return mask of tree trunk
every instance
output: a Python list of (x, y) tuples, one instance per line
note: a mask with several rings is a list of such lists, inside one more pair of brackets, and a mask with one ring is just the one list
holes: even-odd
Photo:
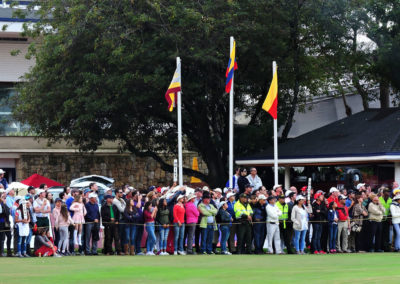
[(380, 89), (380, 94), (379, 98), (380, 100), (381, 108), (388, 108), (390, 107), (389, 90), (389, 84), (387, 80), (382, 78), (381, 77), (379, 89)]
[(297, 107), (298, 101), (298, 97), (300, 85), (300, 70), (299, 61), (300, 57), (299, 36), (299, 11), (302, 4), (301, 0), (298, 5), (298, 9), (294, 10), (294, 19), (292, 25), (292, 31), (291, 33), (292, 47), (295, 52), (294, 61), (294, 66), (295, 80), (293, 92), (293, 97), (290, 108), (283, 131), (281, 137), (282, 141), (287, 140), (291, 127), (292, 127), (294, 115)]

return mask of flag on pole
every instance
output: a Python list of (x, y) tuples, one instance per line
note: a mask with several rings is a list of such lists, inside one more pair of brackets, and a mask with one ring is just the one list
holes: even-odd
[(278, 94), (278, 87), (277, 72), (275, 72), (266, 98), (263, 104), (262, 109), (263, 109), (267, 112), (276, 120), (277, 118), (277, 114)]
[[(197, 157), (194, 157), (192, 163), (192, 170), (199, 171), (198, 161)], [(201, 180), (193, 176), (192, 175), (190, 183), (192, 184), (197, 183), (201, 183)]]
[(234, 73), (234, 70), (237, 70), (237, 65), (235, 53), (236, 42), (234, 40), (233, 42), (233, 47), (230, 56), (226, 73), (226, 86), (225, 90), (229, 95), (232, 85), (232, 81)]
[(176, 105), (177, 96), (177, 93), (181, 91), (181, 81), (180, 66), (177, 66), (173, 78), (165, 95), (165, 97), (168, 103), (168, 109), (171, 113)]

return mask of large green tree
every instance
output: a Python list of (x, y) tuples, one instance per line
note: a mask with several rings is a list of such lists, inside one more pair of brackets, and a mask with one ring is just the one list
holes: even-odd
[(40, 21), (32, 27), (26, 26), (26, 35), (35, 38), (30, 50), (37, 63), (26, 75), (15, 101), (14, 114), (19, 120), (32, 126), (33, 131), (52, 142), (64, 139), (85, 151), (95, 150), (104, 139), (119, 141), (122, 149), (139, 156), (149, 156), (159, 162), (164, 170), (171, 171), (172, 167), (163, 154), (175, 155), (176, 149), (176, 114), (168, 112), (164, 95), (175, 68), (175, 56), (182, 58), (182, 80), (183, 130), (185, 138), (185, 149), (197, 151), (208, 166), (207, 175), (185, 168), (184, 173), (196, 176), (213, 185), (221, 185), (227, 180), (228, 136), (228, 95), (224, 93), (225, 73), (229, 50), (229, 36), (236, 36), (239, 69), (235, 77), (235, 105), (250, 116), (250, 125), (236, 128), (235, 151), (237, 155), (267, 148), (271, 141), (271, 118), (260, 110), (272, 77), (271, 60), (278, 61), (279, 87), (279, 122), (284, 125), (284, 138), (286, 138), (299, 105), (319, 90), (320, 82), (327, 77), (319, 71), (320, 58), (313, 55), (312, 48), (317, 43), (308, 19), (320, 10), (319, 1), (293, 0), (243, 0), (239, 1), (211, 0), (192, 1), (178, 0), (167, 1), (161, 0), (50, 0), (32, 2), (39, 6)]

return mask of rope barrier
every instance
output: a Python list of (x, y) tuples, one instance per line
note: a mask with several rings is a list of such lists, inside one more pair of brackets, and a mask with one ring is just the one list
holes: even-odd
[[(81, 224), (81, 225), (90, 224), (111, 224), (120, 225), (118, 224), (125, 225), (146, 226), (146, 223), (130, 223), (120, 222), (116, 221), (118, 222), (86, 222)], [(232, 222), (230, 223), (216, 223), (216, 225), (239, 225), (245, 222)], [(362, 218), (364, 219), (350, 219), (350, 222), (359, 221), (375, 221), (377, 220), (366, 218)], [(246, 220), (246, 222), (250, 222), (252, 224), (266, 224), (271, 222), (265, 221), (250, 221)], [(329, 223), (329, 221), (325, 220), (315, 221), (317, 220), (311, 220), (307, 222), (310, 223)], [(56, 226), (43, 226), (41, 227), (37, 227), (37, 229), (42, 228), (56, 228)], [(285, 221), (287, 225), (287, 223), (294, 223), (290, 220), (279, 220), (279, 223), (283, 223), (281, 222)], [(165, 225), (159, 224), (154, 224), (151, 226), (158, 227), (162, 227)], [(0, 230), (0, 232), (10, 232), (14, 231), (10, 228), (9, 230)], [(200, 224), (186, 224), (185, 222), (185, 226), (187, 225), (196, 226), (200, 226)], [(167, 224), (168, 227), (173, 227), (176, 225), (172, 224)], [(392, 219), (392, 217), (386, 217), (386, 220), (390, 219)], [(73, 226), (78, 224), (72, 224), (69, 226)], [(341, 221), (343, 222), (347, 222), (347, 220), (345, 221)], [(380, 220), (382, 221), (380, 222), (385, 221), (385, 220)]]

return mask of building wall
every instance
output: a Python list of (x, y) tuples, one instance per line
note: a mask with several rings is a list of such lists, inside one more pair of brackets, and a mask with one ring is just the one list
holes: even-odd
[[(58, 154), (49, 153), (41, 154), (34, 153), (32, 154), (21, 154), (16, 163), (16, 173), (18, 181), (25, 179), (31, 175), (36, 173), (47, 177), (67, 186), (71, 180), (82, 176), (94, 174), (107, 176), (115, 179), (115, 185), (120, 186), (124, 184), (129, 184), (139, 189), (147, 188), (151, 185), (168, 186), (172, 184), (173, 180), (173, 174), (162, 170), (159, 164), (151, 158), (141, 158), (126, 154)], [(191, 167), (193, 158), (197, 155), (193, 153), (184, 153), (184, 167)], [(199, 158), (199, 169), (203, 172), (208, 172), (205, 163)], [(190, 177), (184, 175), (184, 182), (190, 183)]]

